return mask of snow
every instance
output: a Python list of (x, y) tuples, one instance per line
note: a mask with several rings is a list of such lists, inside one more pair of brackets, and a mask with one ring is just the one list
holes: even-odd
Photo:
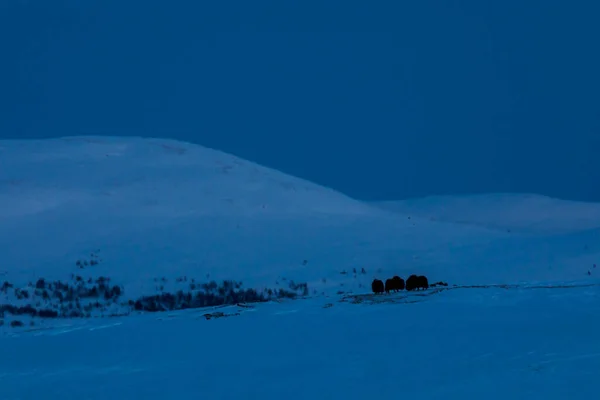
[[(593, 378), (600, 371), (599, 312), (600, 281), (595, 266), (600, 260), (600, 205), (517, 194), (441, 197), (371, 204), (216, 150), (163, 139), (92, 137), (73, 137), (39, 141), (0, 141), (0, 279), (23, 289), (40, 278), (69, 281), (71, 274), (81, 274), (85, 280), (105, 275), (124, 288), (126, 299), (152, 294), (184, 288), (192, 277), (199, 281), (233, 279), (255, 289), (285, 287), (290, 280), (307, 283), (311, 294), (306, 298), (258, 304), (251, 308), (232, 306), (218, 309), (240, 315), (205, 320), (206, 309), (159, 313), (133, 313), (124, 317), (35, 320), (34, 325), (16, 328), (0, 325), (0, 391), (2, 399), (139, 398), (178, 398), (192, 394), (212, 398), (354, 398), (397, 395), (417, 395), (421, 398), (588, 398), (596, 391)], [(431, 282), (444, 281), (451, 283), (446, 290), (378, 296), (356, 304), (344, 297), (368, 292), (372, 278), (426, 274)], [(9, 292), (0, 295), (0, 304), (28, 304)], [(100, 264), (78, 268), (75, 263), (94, 254)]]
[(323, 308), (325, 299), (301, 300), (261, 305), (236, 317), (207, 320), (194, 311), (81, 322), (55, 330), (24, 333), (0, 339), (0, 379), (3, 399), (124, 399), (171, 399), (197, 397), (216, 399), (255, 398), (267, 399), (286, 398), (360, 399), (398, 396), (423, 399), (508, 398), (561, 399), (587, 399), (595, 397), (600, 360), (599, 286), (561, 289), (458, 289), (429, 296), (419, 303), (370, 305), (333, 302), (333, 307)]
[(492, 229), (509, 230), (516, 232), (539, 234), (576, 232), (582, 230), (600, 228), (600, 204), (583, 202), (561, 200), (533, 194), (496, 193), (464, 196), (436, 196), (398, 201), (392, 201), (374, 202), (373, 205), (386, 210), (406, 214), (417, 215), (425, 219), (480, 226)]

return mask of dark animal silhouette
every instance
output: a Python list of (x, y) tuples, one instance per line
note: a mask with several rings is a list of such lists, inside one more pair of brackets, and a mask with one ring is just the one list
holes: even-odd
[(385, 292), (388, 293), (395, 290), (395, 286), (394, 288), (395, 282), (391, 279), (387, 279), (385, 282)]
[(417, 275), (413, 275), (415, 274), (411, 275), (407, 278), (405, 287), (407, 291), (412, 291), (416, 289), (417, 287), (417, 283), (418, 279)]
[(405, 288), (405, 282), (402, 278), (398, 276), (394, 276), (392, 279), (394, 282), (394, 286), (395, 290), (399, 291), (400, 290), (404, 290)]
[(385, 289), (383, 281), (376, 279), (374, 279), (372, 283), (372, 290), (375, 294), (382, 293), (383, 293)]
[(429, 288), (428, 279), (424, 276), (419, 276), (412, 274), (406, 281), (406, 290), (410, 291), (420, 289), (427, 289)]
[(424, 290), (429, 288), (428, 280), (427, 277), (423, 276), (418, 276), (418, 286), (416, 287), (420, 288), (424, 289)]
[(387, 294), (391, 291), (395, 291), (404, 290), (405, 286), (405, 283), (403, 279), (398, 276), (394, 276), (393, 278), (389, 279), (386, 280), (385, 285), (385, 290)]

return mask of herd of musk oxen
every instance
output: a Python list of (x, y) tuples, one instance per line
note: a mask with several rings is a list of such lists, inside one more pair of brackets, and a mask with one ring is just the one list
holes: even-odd
[(408, 291), (423, 289), (428, 289), (429, 287), (428, 279), (424, 276), (418, 276), (413, 274), (407, 278), (406, 282), (398, 276), (386, 280), (385, 283), (381, 280), (375, 279), (372, 283), (372, 291), (376, 294), (385, 293), (383, 292), (389, 293), (390, 291), (394, 292), (406, 289)]

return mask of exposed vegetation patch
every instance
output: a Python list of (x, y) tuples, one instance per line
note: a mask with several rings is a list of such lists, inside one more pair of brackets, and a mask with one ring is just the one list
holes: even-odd
[(91, 252), (89, 258), (81, 259), (77, 260), (75, 263), (76, 267), (83, 269), (87, 267), (94, 266), (99, 264), (103, 261), (102, 260), (98, 255), (99, 251)]
[(241, 314), (238, 312), (234, 313), (226, 314), (222, 312), (214, 312), (212, 313), (207, 313), (203, 315), (207, 320), (209, 320), (213, 318), (217, 318), (226, 317), (237, 316)]
[(190, 283), (190, 291), (185, 292), (181, 289), (175, 293), (165, 293), (149, 296), (144, 296), (132, 302), (134, 310), (154, 312), (167, 311), (228, 305), (234, 305), (240, 303), (247, 303), (264, 302), (277, 299), (286, 298), (293, 299), (300, 295), (304, 296), (308, 295), (308, 284), (289, 281), (289, 290), (283, 289), (265, 289), (260, 292), (254, 289), (244, 289), (241, 281), (225, 280), (219, 284), (215, 281), (200, 284), (196, 283)]
[(288, 288), (266, 289), (260, 291), (250, 288), (243, 288), (242, 282), (231, 280), (225, 280), (220, 283), (213, 281), (199, 283), (195, 280), (182, 277), (175, 280), (177, 284), (186, 285), (187, 290), (178, 290), (171, 292), (164, 292), (164, 285), (168, 282), (166, 278), (156, 278), (157, 288), (162, 293), (126, 299), (124, 287), (112, 283), (109, 277), (86, 278), (72, 273), (70, 281), (64, 282), (59, 280), (51, 281), (42, 277), (23, 288), (17, 287), (12, 283), (5, 281), (0, 286), (0, 291), (6, 299), (6, 304), (0, 303), (0, 319), (9, 314), (15, 316), (27, 316), (33, 318), (84, 318), (127, 315), (136, 311), (157, 312), (271, 301), (284, 298), (293, 299), (299, 296), (307, 296), (309, 292), (308, 284), (288, 281)]

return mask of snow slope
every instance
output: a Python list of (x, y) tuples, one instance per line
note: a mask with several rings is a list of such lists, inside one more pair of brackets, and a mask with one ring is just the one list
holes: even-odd
[[(599, 230), (570, 232), (561, 236), (524, 238), (484, 227), (443, 222), (382, 210), (333, 191), (215, 150), (162, 139), (77, 137), (38, 141), (0, 141), (0, 276), (21, 286), (40, 278), (63, 279), (74, 273), (90, 276), (108, 276), (123, 285), (130, 295), (141, 295), (156, 290), (155, 278), (167, 277), (171, 281), (180, 276), (216, 279), (237, 279), (250, 286), (280, 285), (282, 278), (306, 282), (317, 291), (361, 291), (375, 277), (383, 278), (396, 274), (424, 273), (434, 280), (445, 280), (460, 283), (504, 283), (528, 280), (552, 280), (581, 279), (600, 253)], [(88, 258), (93, 251), (102, 259), (102, 264), (82, 270), (75, 266), (76, 261)], [(365, 268), (367, 273), (355, 276), (351, 270)]]
[(193, 145), (164, 140), (83, 137), (38, 141), (4, 141), (0, 146), (0, 270), (16, 282), (26, 282), (42, 277), (57, 279), (75, 272), (74, 263), (97, 251), (104, 262), (93, 271), (123, 282), (131, 290), (145, 290), (143, 286), (155, 277), (188, 275), (202, 278), (207, 274), (216, 279), (240, 279), (251, 283), (275, 282), (281, 274), (296, 273), (301, 279), (319, 282), (342, 269), (367, 268), (372, 272), (387, 265), (408, 265), (421, 247), (445, 246), (449, 239), (448, 233), (474, 244), (495, 237), (494, 232), (481, 239), (481, 229), (466, 229), (423, 221), (418, 224), (400, 217), (394, 217), (336, 192), (239, 159), (227, 154)]
[(260, 305), (253, 309), (230, 308), (242, 313), (235, 317), (206, 320), (194, 311), (139, 316), (115, 319), (74, 321), (54, 330), (15, 333), (10, 337), (0, 337), (0, 395), (3, 400), (44, 399), (49, 400), (94, 399), (178, 399), (187, 398), (234, 399), (370, 399), (374, 398), (465, 399), (594, 399), (597, 394), (597, 377), (600, 370), (600, 325), (597, 316), (600, 312), (600, 290), (598, 286), (536, 289), (518, 288), (456, 289), (420, 298), (418, 303), (354, 304), (323, 299), (302, 300)]
[[(107, 276), (123, 287), (128, 298), (185, 288), (179, 278), (242, 280), (247, 287), (286, 287), (290, 280), (309, 283), (310, 295), (301, 299), (161, 313), (134, 313), (120, 317), (35, 320), (32, 327), (24, 317), (5, 316), (0, 328), (0, 399), (174, 399), (204, 397), (214, 399), (257, 398), (264, 399), (414, 397), (425, 399), (505, 398), (590, 399), (598, 392), (595, 378), (600, 370), (600, 323), (600, 280), (593, 265), (600, 260), (600, 226), (594, 222), (594, 205), (535, 200), (522, 195), (443, 200), (453, 208), (444, 215), (432, 199), (412, 202), (409, 207), (366, 204), (336, 192), (219, 152), (185, 143), (157, 139), (80, 137), (38, 141), (0, 141), (0, 278), (24, 289), (39, 278), (68, 280), (73, 273), (86, 279)], [(445, 289), (377, 296), (367, 295), (371, 279), (418, 273), (452, 284)], [(14, 298), (12, 289), (0, 294), (0, 303), (25, 304), (30, 300)], [(99, 263), (81, 268), (75, 262), (91, 258)], [(8, 323), (17, 318), (27, 325), (11, 328)], [(203, 314), (222, 312), (224, 317), (203, 318)], [(574, 214), (585, 217), (572, 224)]]
[(389, 211), (418, 216), (425, 219), (480, 226), (488, 228), (535, 234), (564, 233), (600, 228), (600, 204), (555, 199), (533, 194), (522, 194), (496, 193), (465, 196), (436, 196), (398, 201), (373, 202), (373, 205)]

